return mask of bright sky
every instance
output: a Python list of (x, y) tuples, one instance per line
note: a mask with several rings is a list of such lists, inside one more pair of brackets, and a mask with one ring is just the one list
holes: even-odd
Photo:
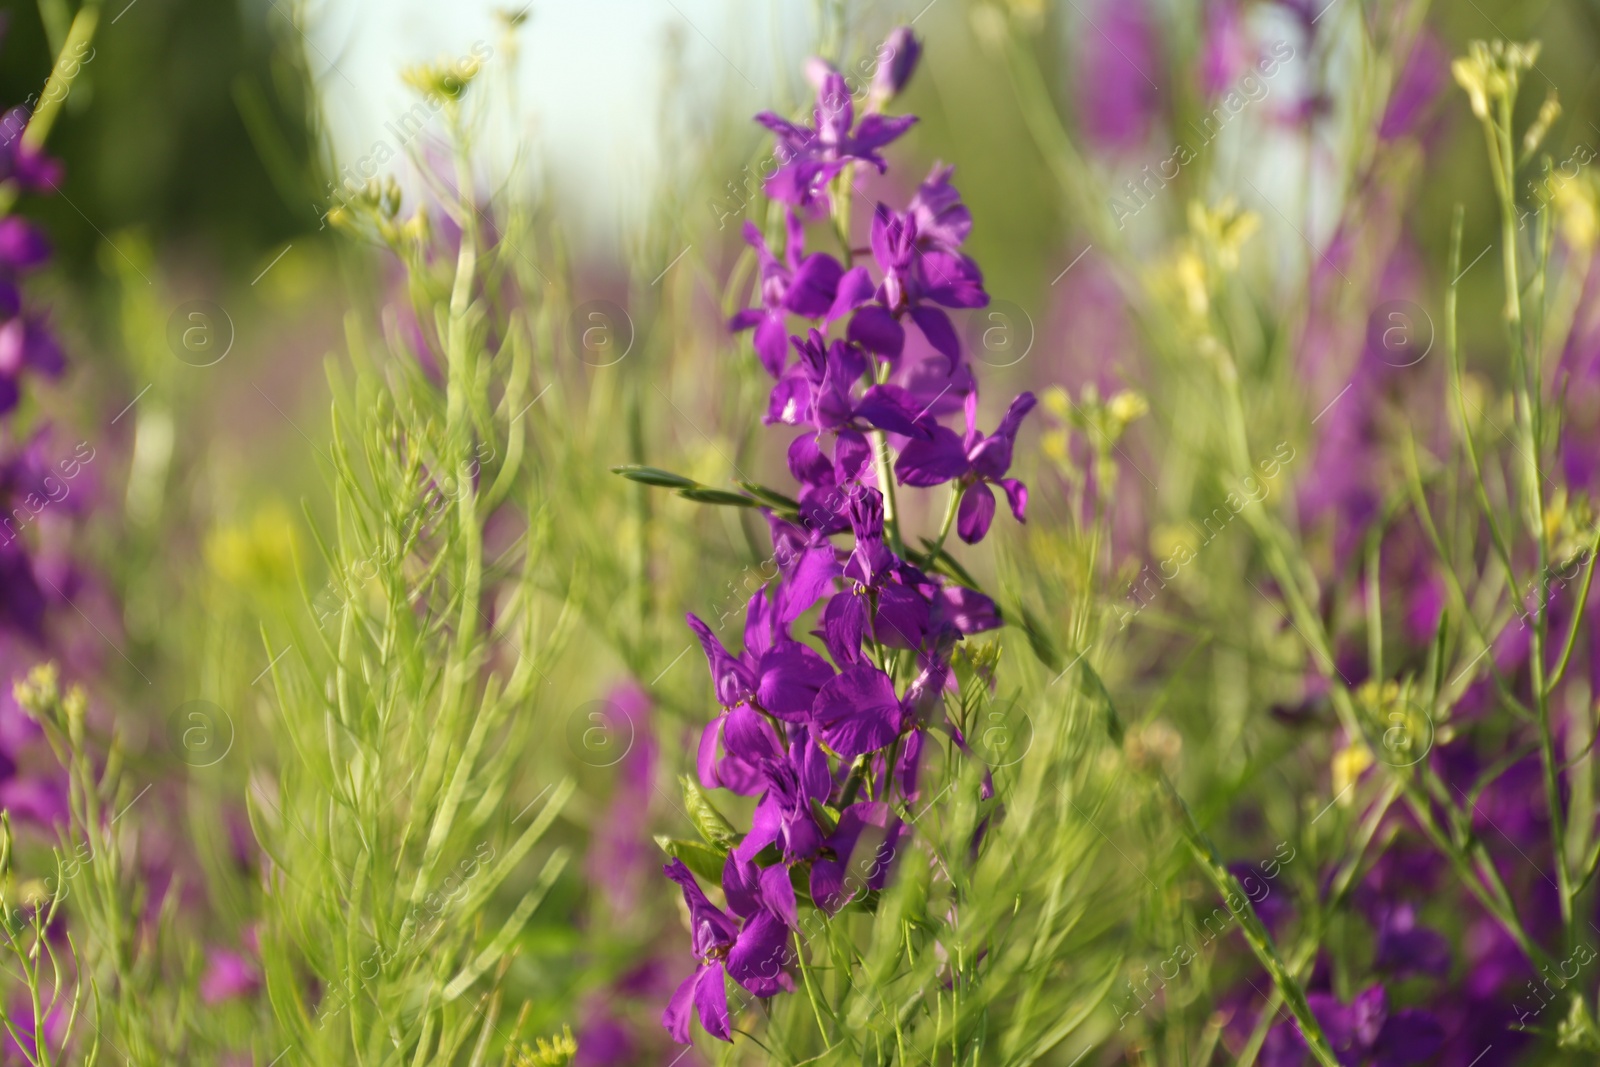
[[(577, 203), (585, 225), (606, 227), (637, 212), (663, 149), (656, 122), (670, 52), (695, 96), (708, 104), (720, 97), (754, 114), (782, 97), (775, 84), (795, 84), (800, 59), (811, 51), (816, 38), (815, 5), (809, 0), (534, 0), (520, 35), (519, 85), (526, 130), (520, 140), (549, 164), (565, 203)], [(478, 41), (496, 50), (489, 67), (505, 59), (494, 11), (509, 9), (505, 0), (324, 0), (306, 18), (313, 62), (344, 163), (369, 154), (376, 141), (395, 139), (385, 129), (417, 101), (398, 76), (400, 68), (419, 61), (467, 56)], [(910, 2), (872, 12), (885, 20)]]

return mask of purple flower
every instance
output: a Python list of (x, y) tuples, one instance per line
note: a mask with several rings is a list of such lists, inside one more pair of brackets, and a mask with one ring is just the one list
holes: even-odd
[(13, 382), (27, 368), (52, 378), (60, 375), (65, 370), (65, 359), (53, 335), (41, 320), (27, 314), (19, 314), (0, 325), (0, 377)]
[[(1349, 1005), (1341, 1004), (1332, 994), (1320, 992), (1307, 994), (1310, 1007), (1340, 1062), (1351, 1067), (1411, 1067), (1432, 1057), (1444, 1043), (1444, 1031), (1430, 1013), (1416, 1009), (1389, 1013), (1386, 994), (1382, 986), (1374, 985), (1359, 993)], [(1296, 1024), (1281, 1021), (1273, 1027), (1262, 1047), (1260, 1061), (1263, 1067), (1297, 1067), (1314, 1062)]]
[(793, 981), (782, 970), (788, 937), (788, 927), (772, 910), (759, 906), (740, 923), (710, 902), (685, 865), (676, 858), (666, 865), (663, 872), (681, 887), (688, 910), (694, 955), (700, 961), (694, 973), (677, 988), (662, 1016), (662, 1023), (676, 1042), (688, 1045), (691, 1004), (708, 1034), (729, 1042), (732, 1038), (724, 975), (757, 996), (772, 996), (780, 990), (793, 990)]
[(805, 529), (769, 514), (768, 521), (773, 543), (773, 559), (778, 569), (780, 581), (778, 588), (779, 611), (784, 617), (797, 618), (832, 590), (834, 581), (842, 572), (837, 551), (822, 532), (812, 523)]
[[(785, 864), (811, 858), (821, 846), (823, 835), (815, 820), (811, 802), (825, 802), (831, 790), (832, 778), (826, 756), (805, 728), (795, 728), (797, 736), (783, 756), (760, 758), (758, 771), (767, 787), (753, 813), (751, 830), (730, 856), (747, 863), (771, 843), (779, 845)], [(734, 738), (729, 745), (738, 746), (741, 742)]]
[(813, 711), (816, 722), (828, 747), (842, 758), (849, 760), (885, 747), (897, 737), (904, 715), (892, 681), (887, 674), (867, 662), (847, 669), (836, 676), (818, 693)]
[(0, 807), (9, 812), (13, 820), (24, 821), (46, 829), (54, 830), (65, 826), (69, 820), (69, 805), (68, 786), (63, 776), (28, 775), (9, 779), (0, 784)]
[(1254, 61), (1253, 48), (1235, 0), (1213, 0), (1206, 7), (1205, 36), (1200, 73), (1201, 88), (1207, 97), (1219, 96), (1234, 85)]
[(735, 914), (748, 917), (756, 915), (764, 909), (783, 921), (791, 930), (798, 927), (797, 899), (787, 866), (781, 863), (762, 868), (752, 859), (730, 854), (725, 863), (723, 875), (724, 894)]
[[(0, 627), (6, 627), (38, 641), (43, 640), (46, 596), (36, 574), (33, 562), (22, 543), (7, 530), (0, 538)], [(21, 502), (0, 490), (0, 504), (6, 504), (6, 516), (12, 515), (11, 504)]]
[[(962, 536), (977, 541), (988, 528), (995, 506), (990, 484), (1003, 486), (1020, 521), (1026, 509), (1026, 489), (1008, 475), (1016, 431), (1035, 398), (1020, 395), (991, 437), (975, 429), (976, 387), (945, 308), (985, 306), (982, 272), (960, 251), (973, 223), (945, 165), (936, 165), (902, 213), (879, 204), (870, 227), (876, 274), (863, 265), (845, 271), (829, 256), (802, 254), (802, 221), (826, 206), (826, 184), (856, 162), (887, 167), (877, 152), (916, 120), (868, 114), (858, 124), (840, 72), (818, 59), (805, 68), (817, 91), (816, 128), (799, 127), (766, 112), (757, 119), (778, 135), (780, 169), (766, 185), (770, 196), (791, 206), (782, 258), (746, 227), (761, 266), (759, 305), (736, 314), (730, 328), (752, 330), (764, 366), (776, 378), (764, 420), (802, 429), (787, 450), (788, 467), (800, 486), (797, 518), (779, 501), (767, 512), (777, 578), (747, 605), (742, 653), (730, 653), (706, 622), (687, 616), (703, 647), (721, 710), (701, 735), (697, 764), (701, 784), (757, 798), (749, 828), (727, 854), (721, 883), (731, 915), (712, 905), (680, 861), (665, 868), (684, 891), (699, 965), (673, 996), (662, 1020), (676, 1041), (688, 1041), (691, 1010), (714, 1037), (732, 1039), (725, 977), (760, 997), (793, 988), (783, 968), (788, 931), (797, 926), (796, 880), (808, 872), (812, 901), (829, 913), (886, 882), (904, 826), (895, 812), (917, 797), (927, 730), (947, 729), (963, 752), (966, 741), (942, 711), (946, 694), (956, 688), (948, 659), (958, 640), (1002, 624), (996, 604), (982, 593), (924, 573), (891, 550), (871, 436), (882, 434), (904, 447), (901, 480), (920, 487), (960, 479)], [(901, 90), (921, 50), (909, 30), (898, 30), (885, 46), (869, 109)], [(832, 662), (790, 635), (790, 626), (821, 603), (819, 636)], [(963, 438), (937, 423), (963, 397), (969, 425)], [(927, 345), (900, 367), (908, 318)], [(802, 337), (785, 337), (790, 315), (821, 322)], [(901, 696), (894, 679), (908, 667), (917, 672)], [(846, 317), (845, 338), (829, 340), (826, 332)], [(985, 774), (979, 797), (993, 797), (992, 779)], [(886, 648), (915, 653), (891, 664)], [(849, 531), (848, 551), (831, 539)]]
[(1111, 151), (1129, 150), (1146, 144), (1161, 106), (1161, 96), (1152, 75), (1162, 69), (1153, 22), (1144, 0), (1104, 0), (1089, 19), (1092, 25), (1081, 30), (1082, 51), (1079, 56), (1078, 98), (1081, 102), (1080, 121), (1088, 141), (1100, 148)]
[(996, 504), (990, 484), (1000, 485), (1018, 522), (1026, 521), (1027, 489), (1020, 480), (1005, 477), (1011, 465), (1015, 436), (1024, 417), (1037, 402), (1031, 391), (1017, 395), (993, 434), (985, 437), (976, 427), (976, 394), (969, 394), (966, 401), (967, 432), (964, 438), (943, 426), (936, 427), (930, 440), (911, 440), (902, 451), (894, 471), (902, 485), (930, 488), (956, 478), (966, 483), (957, 518), (958, 535), (969, 545), (981, 541), (991, 525)]
[(651, 707), (649, 696), (631, 680), (613, 689), (608, 700), (633, 731), (634, 742), (619, 761), (617, 786), (593, 840), (587, 864), (588, 876), (599, 888), (610, 908), (617, 914), (629, 914), (636, 906), (639, 887), (649, 866), (653, 848), (646, 831), (651, 799), (655, 790), (657, 743), (649, 722)]
[(252, 996), (261, 988), (261, 974), (259, 968), (244, 955), (222, 948), (212, 948), (208, 953), (208, 962), (206, 970), (200, 979), (199, 992), (202, 1002), (211, 1005)]
[(906, 829), (885, 802), (857, 802), (843, 811), (836, 831), (826, 841), (827, 852), (811, 865), (810, 889), (813, 900), (831, 915), (865, 892), (879, 890), (886, 883), (899, 842)]
[[(852, 396), (852, 385), (859, 381), (867, 370), (868, 360), (856, 345), (843, 341), (826, 342), (819, 330), (811, 329), (805, 339), (792, 339), (800, 358), (796, 365), (780, 380), (771, 393), (766, 422), (811, 426), (818, 430), (851, 435), (855, 453), (863, 463), (870, 459), (863, 432), (874, 428), (908, 436), (925, 437), (928, 433), (915, 421), (920, 414), (911, 395), (899, 386), (873, 385), (865, 389), (859, 400)], [(848, 474), (839, 473), (839, 482), (857, 479), (860, 465), (854, 464)], [(800, 481), (807, 481), (808, 466), (795, 470), (793, 461), (790, 466)]]
[[(756, 795), (764, 786), (758, 763), (784, 752), (778, 739), (756, 708), (789, 722), (807, 723), (816, 693), (834, 672), (818, 653), (787, 636), (787, 619), (780, 619), (772, 598), (764, 588), (753, 597), (747, 609), (744, 652), (736, 657), (730, 654), (705, 623), (691, 613), (687, 618), (704, 649), (723, 714), (708, 723), (699, 745), (698, 772), (705, 788), (725, 787), (742, 795)], [(727, 754), (718, 756), (719, 745)]]
[(730, 321), (730, 329), (736, 332), (755, 328), (754, 347), (765, 369), (775, 378), (781, 374), (787, 357), (788, 340), (785, 318), (790, 313), (811, 319), (821, 318), (832, 306), (843, 269), (833, 257), (821, 252), (802, 256), (803, 236), (801, 220), (791, 211), (786, 214), (787, 238), (782, 262), (776, 258), (753, 223), (745, 222), (744, 239), (757, 253), (760, 264), (759, 293), (762, 307), (737, 312)]
[(0, 181), (14, 181), (24, 190), (42, 192), (58, 185), (63, 177), (61, 165), (35, 148), (28, 146), (22, 137), (31, 116), (28, 108), (19, 105), (7, 111), (0, 119)]
[(36, 269), (48, 261), (51, 251), (49, 240), (40, 229), (18, 216), (6, 216), (0, 219), (0, 268), (8, 272), (22, 272)]
[(728, 710), (751, 703), (785, 721), (805, 722), (817, 690), (834, 672), (814, 650), (787, 636), (788, 619), (778, 618), (770, 594), (764, 589), (751, 598), (747, 611), (744, 652), (737, 657), (730, 654), (707, 625), (691, 613), (686, 618), (702, 644), (721, 705)]
[[(842, 277), (830, 320), (853, 310), (847, 333), (851, 341), (876, 354), (893, 360), (901, 354), (906, 340), (901, 318), (909, 316), (936, 350), (946, 357), (953, 372), (960, 362), (960, 340), (948, 316), (941, 308), (983, 308), (989, 301), (978, 266), (947, 242), (953, 237), (963, 240), (971, 221), (947, 184), (948, 172), (935, 172), (936, 184), (918, 190), (924, 201), (905, 214), (879, 203), (871, 227), (871, 248), (884, 279), (874, 288), (865, 267), (853, 268)], [(934, 228), (925, 236), (920, 227), (926, 222)]]
[(913, 116), (891, 117), (868, 113), (856, 124), (852, 98), (842, 75), (829, 69), (818, 88), (814, 113), (815, 128), (798, 126), (769, 111), (758, 114), (755, 120), (776, 134), (779, 169), (765, 184), (765, 190), (772, 199), (797, 207), (808, 208), (826, 192), (821, 188), (854, 161), (872, 165), (882, 174), (888, 167), (877, 151), (899, 138), (917, 119)]
[(890, 101), (900, 94), (908, 83), (916, 68), (923, 48), (909, 26), (900, 26), (891, 31), (878, 51), (878, 62), (873, 81), (873, 99), (880, 104)]
[(867, 488), (850, 501), (850, 524), (856, 545), (842, 571), (849, 585), (829, 601), (822, 618), (822, 635), (834, 662), (842, 668), (860, 663), (862, 642), (869, 632), (876, 644), (926, 653), (944, 652), (960, 637), (996, 628), (1002, 623), (994, 601), (976, 590), (941, 583), (890, 553), (884, 540), (882, 497), (875, 489)]
[(1451, 956), (1449, 943), (1443, 935), (1417, 923), (1415, 906), (1409, 903), (1382, 907), (1377, 924), (1377, 942), (1373, 967), (1397, 977), (1419, 974), (1441, 979), (1449, 973)]
[(759, 768), (761, 760), (780, 757), (784, 747), (769, 723), (754, 708), (744, 705), (732, 709), (712, 720), (703, 731), (698, 751), (697, 768), (702, 785), (708, 788), (724, 788), (739, 795), (752, 796), (760, 794), (766, 785)]
[(1379, 130), (1379, 137), (1386, 141), (1395, 140), (1413, 134), (1422, 124), (1449, 81), (1449, 55), (1437, 39), (1425, 30), (1418, 37), (1393, 88)]
[(936, 162), (929, 175), (919, 187), (908, 205), (907, 212), (914, 219), (920, 246), (926, 251), (957, 252), (971, 231), (972, 218), (959, 193), (950, 182), (955, 167)]
[(26, 369), (52, 377), (60, 376), (65, 366), (64, 356), (41, 315), (24, 310), (16, 279), (18, 275), (38, 268), (48, 261), (52, 250), (42, 231), (24, 219), (14, 216), (0, 216), (0, 416), (13, 409), (21, 398), (20, 378)]

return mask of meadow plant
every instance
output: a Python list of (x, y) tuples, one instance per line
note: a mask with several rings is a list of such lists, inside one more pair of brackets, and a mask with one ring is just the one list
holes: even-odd
[[(565, 243), (552, 189), (521, 159), (505, 185), (490, 180), (494, 124), (512, 119), (524, 15), (502, 15), (498, 39), (405, 72), (415, 98), (382, 147), (343, 167), (324, 214), (340, 264), (311, 276), (346, 304), (317, 424), (257, 386), (304, 462), (272, 473), (301, 511), (238, 487), (262, 476), (180, 448), (191, 387), (158, 370), (168, 278), (137, 236), (110, 238), (131, 402), (76, 450), (55, 447), (46, 425), (74, 418), (47, 385), (70, 365), (34, 289), (51, 253), (22, 196), (58, 192), (64, 171), (41, 148), (93, 52), (99, 8), (46, 5), (59, 58), (34, 104), (0, 119), (0, 661), (10, 683), (0, 716), (0, 1062), (271, 1065), (979, 1064), (1450, 1067), (1590, 1062), (1600, 1047), (1600, 795), (1594, 780), (1600, 400), (1600, 193), (1582, 131), (1566, 120), (1535, 43), (1471, 42), (1453, 62), (1426, 5), (1217, 0), (1180, 17), (1143, 0), (1070, 14), (1030, 0), (976, 0), (949, 12), (1000, 93), (982, 101), (1005, 140), (1005, 196), (949, 135), (959, 111), (929, 76), (954, 46), (945, 14), (865, 36), (844, 3), (819, 5), (821, 55), (804, 62), (805, 102), (757, 114), (742, 143), (714, 123), (610, 270)], [(1458, 204), (1429, 253), (1411, 217), (1440, 197), (1426, 178), (1448, 117), (1464, 125), (1493, 201), (1489, 230)], [(1027, 222), (1054, 244), (1032, 265), (997, 238), (1025, 160), (1049, 190)], [(1014, 359), (1007, 291), (1024, 272), (1058, 305)], [(84, 506), (105, 535), (76, 537)]]

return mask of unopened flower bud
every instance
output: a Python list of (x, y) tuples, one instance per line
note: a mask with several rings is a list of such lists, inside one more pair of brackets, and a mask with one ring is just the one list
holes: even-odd
[(894, 28), (878, 51), (878, 65), (874, 76), (873, 95), (880, 103), (892, 100), (902, 92), (916, 69), (923, 47), (908, 25)]
[(59, 694), (59, 674), (55, 663), (44, 663), (36, 666), (30, 670), (25, 678), (14, 683), (13, 695), (16, 702), (30, 718), (39, 721), (48, 707), (55, 702)]
[(73, 685), (61, 703), (68, 732), (68, 736), (75, 748), (80, 748), (84, 745), (87, 696), (81, 686)]

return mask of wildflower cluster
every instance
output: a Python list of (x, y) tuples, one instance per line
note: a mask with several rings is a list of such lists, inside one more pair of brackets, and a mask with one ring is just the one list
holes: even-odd
[[(830, 914), (883, 888), (918, 796), (921, 763), (932, 732), (945, 732), (958, 750), (969, 751), (959, 723), (945, 715), (944, 695), (959, 688), (953, 664), (960, 641), (1002, 625), (1000, 612), (943, 550), (951, 526), (970, 545), (989, 531), (1001, 491), (1018, 522), (1026, 516), (1027, 488), (1009, 474), (1016, 434), (1036, 399), (1030, 392), (1015, 397), (991, 434), (978, 429), (978, 393), (947, 310), (987, 305), (981, 270), (961, 249), (973, 222), (945, 166), (936, 166), (902, 210), (879, 202), (870, 222), (870, 265), (854, 265), (848, 213), (853, 167), (888, 168), (880, 152), (916, 121), (871, 110), (857, 119), (843, 75), (817, 61), (814, 129), (765, 112), (756, 119), (777, 135), (786, 161), (765, 185), (784, 213), (783, 246), (775, 250), (750, 223), (745, 236), (760, 261), (759, 306), (733, 316), (733, 330), (754, 329), (755, 354), (775, 381), (764, 421), (800, 430), (788, 448), (788, 468), (800, 486), (797, 500), (758, 486), (742, 502), (763, 507), (773, 540), (777, 582), (756, 592), (746, 608), (743, 651), (731, 653), (705, 621), (687, 616), (708, 660), (720, 711), (703, 730), (698, 759), (700, 786), (758, 798), (749, 829), (737, 832), (692, 784), (686, 787), (708, 848), (672, 842), (666, 873), (684, 892), (699, 966), (672, 997), (663, 1021), (675, 1040), (688, 1042), (692, 1005), (709, 1034), (731, 1040), (725, 975), (757, 997), (794, 989), (788, 944), (802, 900)], [(943, 526), (917, 553), (902, 543), (895, 488), (929, 488), (950, 487)], [(805, 248), (806, 222), (830, 216), (843, 242), (843, 259)], [(921, 332), (938, 355), (932, 375), (902, 365), (908, 325)], [(728, 910), (711, 903), (695, 875), (719, 882)], [(864, 880), (853, 877), (852, 857), (868, 850), (877, 845)], [(825, 654), (792, 631), (808, 615)], [(964, 433), (942, 424), (939, 415), (964, 408)], [(661, 471), (623, 471), (663, 485), (678, 485)], [(729, 495), (688, 488), (685, 495), (726, 503)], [(789, 333), (790, 318), (807, 320), (803, 332)], [(869, 110), (893, 95), (877, 93)]]
[(15, 536), (49, 504), (65, 497), (65, 488), (44, 453), (46, 430), (37, 428), (25, 443), (17, 442), (19, 408), (29, 376), (59, 377), (66, 366), (62, 352), (43, 312), (24, 301), (23, 283), (27, 276), (43, 268), (51, 258), (51, 244), (41, 228), (9, 211), (19, 194), (51, 191), (61, 182), (61, 165), (44, 154), (28, 131), (30, 112), (21, 105), (0, 116), (0, 450), (0, 521), (8, 534), (0, 544), (0, 625), (41, 641), (48, 596), (26, 544)]

